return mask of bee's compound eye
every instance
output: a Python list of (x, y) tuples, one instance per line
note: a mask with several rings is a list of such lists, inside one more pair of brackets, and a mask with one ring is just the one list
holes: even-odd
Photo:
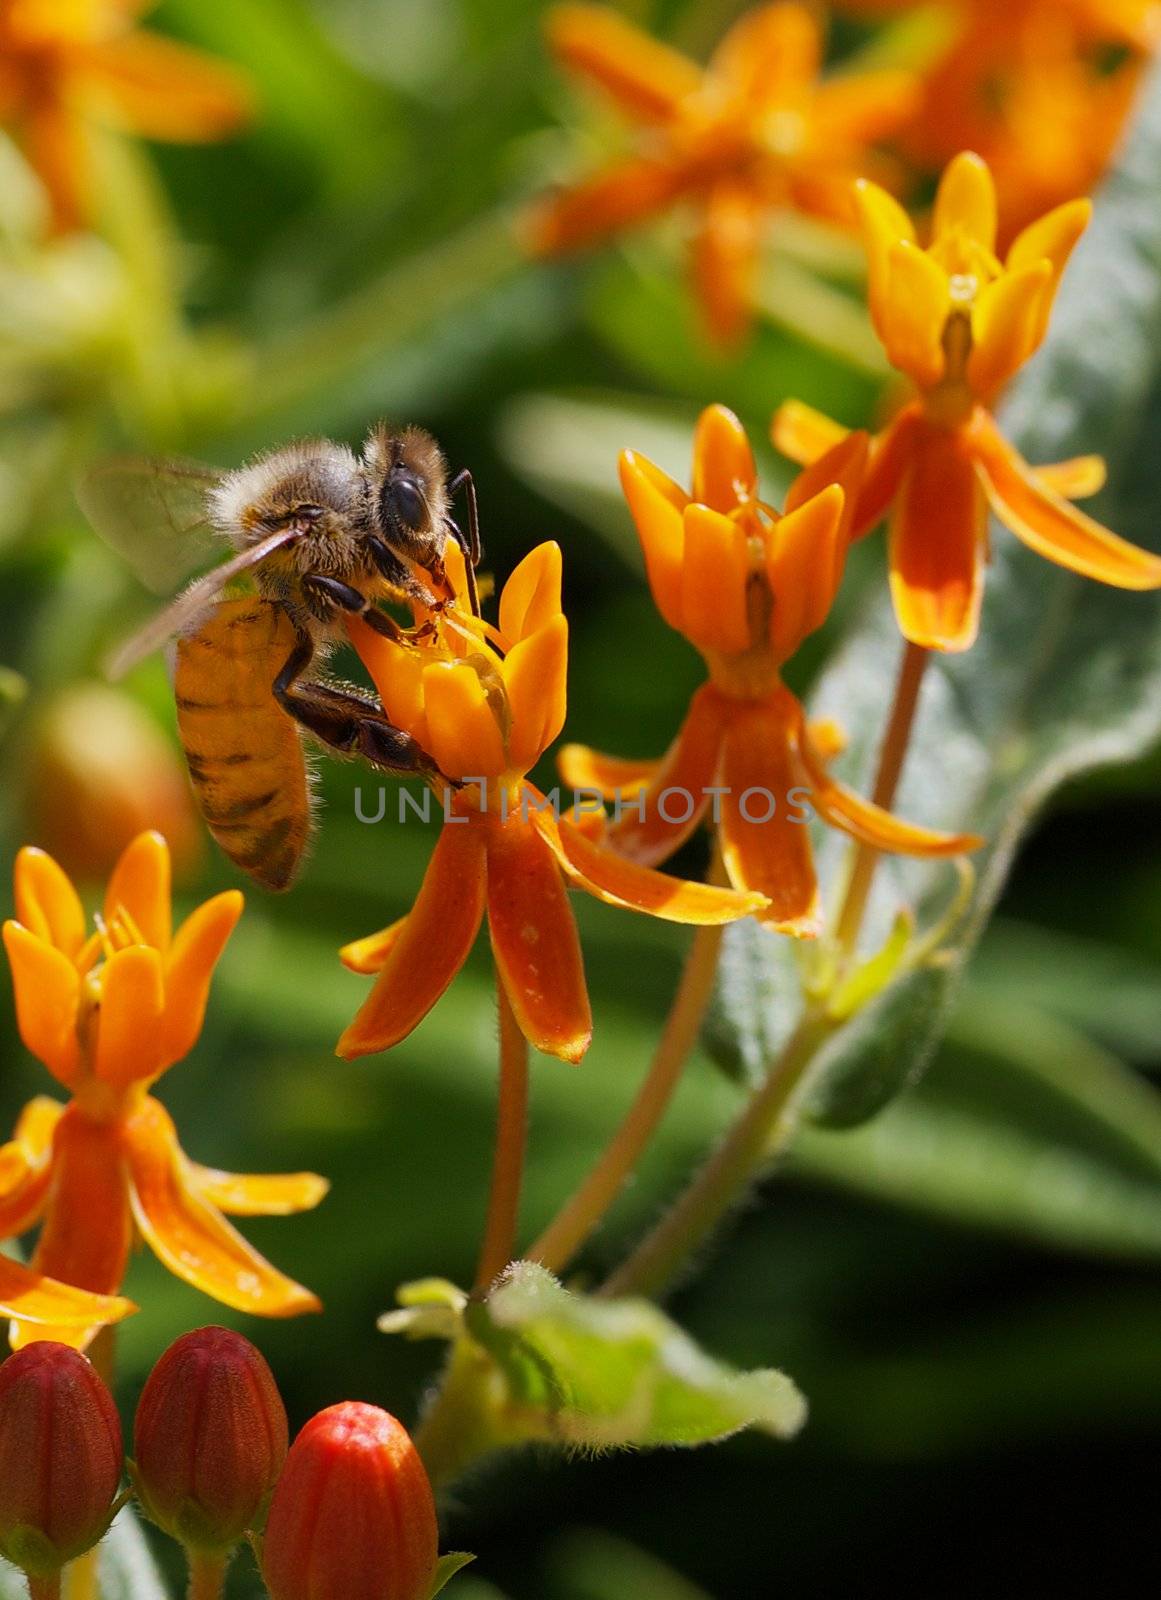
[(408, 528), (418, 530), (424, 526), (426, 518), (426, 505), (418, 484), (412, 477), (400, 474), (392, 477), (385, 488), (383, 497), (386, 510)]

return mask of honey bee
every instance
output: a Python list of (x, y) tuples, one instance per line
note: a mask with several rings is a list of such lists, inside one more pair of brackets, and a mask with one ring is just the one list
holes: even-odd
[[(109, 669), (114, 677), (176, 638), (174, 685), (179, 731), (197, 801), (208, 828), (231, 861), (267, 889), (285, 890), (296, 876), (312, 832), (310, 777), (302, 736), (304, 730), (329, 749), (397, 775), (441, 776), (427, 751), (389, 721), (376, 699), (317, 670), (341, 634), (344, 616), (358, 616), (389, 638), (409, 637), (379, 603), (402, 599), (438, 612), (453, 599), (442, 560), (449, 536), (464, 548), (469, 604), (478, 613), (475, 573), (480, 547), (474, 484), (466, 469), (450, 478), (439, 444), (419, 427), (395, 432), (380, 424), (370, 432), (360, 456), (328, 439), (308, 439), (260, 455), (235, 471), (219, 472), (196, 463), (121, 457), (96, 466), (77, 489), (82, 509), (98, 532), (134, 565), (147, 583), (172, 592), (174, 570), (194, 571), (225, 539), (236, 553), (193, 582), (115, 655)], [(451, 516), (452, 496), (466, 490), (467, 532)]]

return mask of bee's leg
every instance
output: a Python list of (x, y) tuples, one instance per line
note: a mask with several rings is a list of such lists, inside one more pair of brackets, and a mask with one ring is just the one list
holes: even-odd
[(482, 555), (477, 499), (473, 476), (466, 467), (452, 477), (447, 486), (449, 496), (454, 496), (460, 488), (464, 488), (468, 514), (468, 531), (466, 535), (455, 521), (449, 517), (447, 521), (448, 530), (464, 552), (470, 604), (473, 614), (478, 617), (481, 613), (476, 578), (476, 571)]
[(379, 572), (391, 585), (433, 612), (439, 612), (446, 603), (420, 582), (402, 559), (381, 539), (372, 535), (366, 542)]
[(426, 636), (434, 630), (430, 623), (414, 630), (405, 630), (355, 587), (328, 575), (312, 574), (303, 580), (303, 588), (348, 613), (359, 616), (376, 632), (397, 643), (406, 643)]
[(308, 634), (302, 634), (271, 687), (275, 698), (284, 711), (321, 742), (344, 755), (361, 756), (376, 767), (400, 776), (415, 775), (446, 779), (431, 758), (409, 734), (391, 724), (377, 703), (352, 691), (303, 678), (314, 658), (314, 642)]

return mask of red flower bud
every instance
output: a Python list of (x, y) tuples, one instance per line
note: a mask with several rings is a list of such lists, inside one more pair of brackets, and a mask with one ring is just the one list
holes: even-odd
[(346, 1402), (325, 1410), (309, 1421), (295, 1440), (271, 1504), (262, 1557), (263, 1574), (273, 1600), (331, 1600), (337, 1596), (358, 1596), (360, 1600), (427, 1600), (437, 1567), (438, 1537), (433, 1495), (425, 1468), (406, 1430), (383, 1409), (357, 1402)]
[(97, 1543), (109, 1526), (124, 1464), (120, 1422), (110, 1393), (87, 1359), (64, 1345), (46, 1341), (29, 1345), (0, 1364), (0, 1554), (29, 1574), (46, 1578)]
[(288, 1427), (285, 1409), (270, 1369), (261, 1354), (241, 1334), (219, 1327), (205, 1327), (177, 1339), (157, 1362), (142, 1391), (135, 1422), (133, 1484), (148, 1516), (188, 1548), (207, 1551), (227, 1551), (260, 1521), (288, 1452)]

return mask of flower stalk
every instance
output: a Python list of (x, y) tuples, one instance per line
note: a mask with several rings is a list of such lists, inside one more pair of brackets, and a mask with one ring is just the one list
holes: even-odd
[[(528, 1251), (528, 1257), (558, 1274), (564, 1270), (602, 1222), (637, 1165), (667, 1111), (700, 1031), (714, 989), (723, 931), (719, 926), (696, 929), (673, 1003), (647, 1073), (629, 1109), (613, 1137), (583, 1181)], [(720, 855), (717, 851), (708, 881), (721, 884), (725, 881)]]
[(202, 1551), (191, 1550), (189, 1554), (189, 1577), (188, 1600), (221, 1600), (224, 1590), (229, 1556)]
[(499, 1087), (494, 1165), (485, 1228), (475, 1279), (475, 1288), (485, 1289), (514, 1257), (528, 1132), (528, 1044), (514, 1014), (502, 979), (498, 972), (496, 982), (499, 1018)]

